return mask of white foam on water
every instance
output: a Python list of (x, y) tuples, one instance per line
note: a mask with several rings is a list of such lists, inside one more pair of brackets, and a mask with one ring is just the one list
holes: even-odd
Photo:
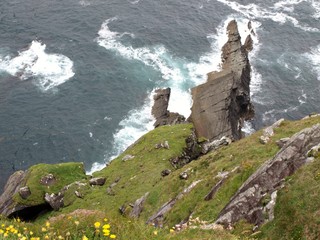
[(303, 91), (305, 90), (301, 90), (301, 93), (302, 95), (298, 97), (298, 98), (300, 105), (305, 104), (307, 100), (307, 94)]
[(306, 57), (312, 68), (317, 75), (317, 78), (320, 82), (320, 45), (317, 46), (311, 49), (312, 50), (308, 53), (305, 53), (304, 56)]
[(131, 4), (137, 4), (141, 1), (139, 0), (133, 0), (135, 1), (130, 1)]
[(306, 2), (306, 0), (285, 0), (277, 2), (274, 4), (274, 8), (278, 10), (281, 10), (289, 12), (293, 12), (294, 10), (294, 5), (297, 5), (303, 2)]
[(242, 129), (240, 130), (245, 134), (243, 135), (248, 136), (255, 132), (255, 130), (251, 122), (249, 121), (245, 121)]
[[(113, 135), (113, 149), (112, 156), (106, 156), (105, 159), (106, 162), (115, 158), (119, 155), (129, 146), (146, 133), (154, 128), (153, 124), (155, 120), (151, 115), (151, 111), (153, 103), (153, 98), (154, 92), (151, 92), (146, 100), (144, 105), (140, 108), (130, 111), (126, 117), (119, 123), (119, 127)], [(89, 175), (95, 172), (100, 170), (105, 167), (105, 163), (95, 162), (87, 173)]]
[(172, 79), (181, 79), (181, 74), (179, 69), (174, 68), (167, 63), (171, 60), (166, 58), (170, 56), (165, 48), (162, 45), (151, 47), (134, 48), (131, 46), (126, 46), (121, 43), (121, 38), (125, 35), (129, 35), (133, 38), (133, 34), (127, 33), (121, 33), (115, 32), (110, 30), (108, 24), (113, 21), (117, 21), (117, 17), (114, 17), (107, 20), (102, 24), (101, 28), (98, 33), (99, 37), (97, 39), (98, 44), (106, 49), (111, 50), (117, 53), (123, 57), (132, 60), (137, 60), (143, 62), (145, 65), (150, 66), (162, 73), (162, 77), (167, 80)]
[[(295, 0), (290, 2), (282, 1), (277, 3), (273, 6), (267, 7), (269, 8), (263, 7), (263, 8), (255, 4), (242, 5), (241, 3), (225, 0), (215, 0), (222, 3), (226, 5), (250, 19), (270, 19), (275, 22), (283, 24), (287, 22), (291, 22), (294, 26), (301, 29), (305, 31), (314, 32), (320, 32), (320, 29), (311, 27), (304, 25), (300, 24), (298, 20), (294, 17), (289, 15), (289, 13), (294, 11), (294, 5), (298, 4), (304, 1), (299, 1)], [(287, 12), (286, 14), (283, 10), (283, 6), (286, 6)]]
[(74, 76), (73, 67), (73, 62), (67, 57), (63, 55), (59, 54), (49, 54), (45, 52), (46, 46), (39, 41), (32, 41), (28, 49), (19, 52), (17, 56), (13, 58), (9, 56), (0, 59), (0, 71), (5, 71), (12, 75), (17, 77), (22, 80), (26, 80), (34, 77), (34, 82), (41, 90), (46, 91), (62, 84)]
[(81, 0), (80, 2), (79, 0), (79, 4), (82, 6), (87, 7), (85, 6), (89, 6), (92, 4), (90, 2), (85, 0)]
[(311, 0), (311, 4), (314, 9), (315, 12), (312, 17), (318, 20), (319, 20), (320, 16), (320, 1), (318, 0)]
[[(121, 38), (125, 35), (135, 36), (129, 33), (120, 33), (110, 30), (109, 25), (112, 21), (116, 21), (118, 17), (114, 17), (107, 20), (103, 23), (98, 33), (99, 37), (96, 40), (98, 44), (106, 49), (114, 52), (120, 56), (130, 60), (134, 60), (139, 61), (161, 73), (163, 80), (161, 86), (165, 85), (171, 88), (171, 95), (168, 110), (172, 112), (177, 112), (187, 117), (190, 115), (192, 102), (190, 91), (186, 86), (195, 86), (205, 82), (207, 79), (207, 73), (216, 70), (220, 70), (221, 56), (221, 49), (228, 39), (226, 30), (227, 24), (234, 18), (231, 17), (222, 22), (217, 28), (216, 34), (211, 34), (207, 37), (211, 44), (211, 50), (207, 53), (200, 57), (198, 62), (188, 62), (184, 59), (180, 59), (174, 56), (162, 45), (137, 48), (125, 45), (121, 42)], [(151, 115), (151, 111), (153, 103), (153, 96), (154, 92), (151, 92), (141, 109), (132, 110), (119, 124), (119, 128), (114, 135), (113, 150), (112, 156), (106, 156), (105, 162), (116, 157), (141, 136), (153, 128), (154, 119)], [(246, 36), (251, 33), (248, 29), (248, 19), (237, 19), (240, 34), (244, 43)], [(99, 170), (105, 166), (105, 164), (94, 163), (89, 173)], [(257, 34), (251, 36), (255, 45), (254, 49), (258, 44)], [(259, 27), (258, 23), (252, 21), (252, 25), (254, 32)], [(258, 49), (252, 53), (253, 57), (258, 51)]]

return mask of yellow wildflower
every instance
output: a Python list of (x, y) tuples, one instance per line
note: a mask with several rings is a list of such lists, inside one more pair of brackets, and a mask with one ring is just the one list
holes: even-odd
[(95, 228), (99, 228), (101, 224), (100, 222), (95, 222), (94, 224)]
[(18, 230), (17, 229), (13, 229), (13, 233), (16, 234), (18, 234)]
[(19, 217), (17, 219), (18, 224), (19, 223), (21, 222), (21, 221)]
[(111, 234), (110, 237), (111, 239), (115, 239), (116, 237), (116, 235), (115, 234)]
[(44, 227), (42, 227), (41, 230), (41, 232), (46, 232), (48, 230)]
[(170, 229), (170, 233), (174, 233), (175, 232), (174, 229)]
[(40, 240), (40, 237), (33, 237), (29, 240)]
[(108, 224), (104, 224), (103, 227), (103, 229), (109, 229), (110, 227), (110, 225)]
[(77, 225), (79, 225), (79, 221), (74, 221), (75, 225), (79, 226)]
[(6, 231), (3, 236), (6, 238), (7, 236), (8, 238), (8, 233)]
[(109, 236), (110, 234), (110, 230), (106, 229), (103, 229), (103, 235), (105, 236)]
[(109, 220), (106, 218), (103, 219), (105, 223), (106, 222)]
[(2, 224), (1, 227), (5, 227), (5, 224)]
[(65, 239), (60, 235), (59, 234), (58, 239)]
[(50, 222), (47, 221), (45, 225), (48, 229), (50, 226)]
[(88, 240), (88, 238), (84, 235), (82, 238), (82, 240)]
[(158, 232), (156, 231), (153, 232), (154, 235), (158, 235)]
[(27, 240), (27, 238), (25, 236), (20, 239), (21, 240)]
[(17, 234), (18, 237), (22, 237), (22, 234), (20, 233)]
[(45, 235), (44, 238), (44, 239), (48, 240), (46, 239), (49, 239), (49, 236), (47, 235)]
[(29, 234), (32, 235), (33, 235), (33, 232), (31, 230)]

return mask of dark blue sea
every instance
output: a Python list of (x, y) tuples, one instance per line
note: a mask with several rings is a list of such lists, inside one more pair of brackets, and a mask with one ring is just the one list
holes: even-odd
[(172, 95), (169, 110), (178, 112), (188, 117), (191, 105), (190, 88), (206, 81), (206, 73), (219, 69), (221, 48), (226, 40), (226, 24), (233, 19), (237, 19), (243, 41), (249, 33), (247, 25), (251, 20), (253, 29), (254, 51), (250, 53), (252, 72), (251, 93), (256, 112), (255, 120), (246, 125), (247, 132), (253, 131), (269, 124), (280, 118), (299, 119), (313, 112), (320, 112), (320, 0), (233, 0), (190, 0), (186, 1), (168, 0), (15, 0), (0, 0), (0, 193), (10, 174), (19, 169), (24, 170), (35, 163), (57, 163), (73, 161), (84, 161), (87, 172), (91, 172), (102, 167), (143, 134), (152, 128), (153, 120), (150, 113), (154, 88), (171, 87)]

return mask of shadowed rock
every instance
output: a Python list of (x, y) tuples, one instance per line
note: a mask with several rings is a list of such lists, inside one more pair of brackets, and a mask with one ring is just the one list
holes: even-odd
[(154, 124), (155, 128), (164, 125), (170, 125), (179, 124), (185, 122), (185, 117), (177, 113), (173, 113), (167, 110), (169, 102), (171, 90), (170, 88), (165, 88), (167, 89), (159, 89), (155, 90), (154, 100), (154, 104), (152, 108), (152, 115), (155, 117), (156, 121)]
[(0, 214), (4, 215), (5, 216), (9, 216), (13, 213), (22, 209), (26, 207), (28, 207), (22, 204), (17, 205), (13, 199), (11, 198), (17, 193), (18, 193), (21, 187), (23, 181), (26, 175), (24, 171), (17, 171), (10, 176), (5, 186), (3, 194), (0, 197)]
[(250, 101), (250, 66), (248, 58), (248, 50), (250, 47), (250, 39), (246, 46), (241, 45), (241, 38), (239, 34), (236, 21), (232, 20), (227, 26), (228, 36), (228, 40), (222, 49), (222, 71), (209, 73), (207, 82), (192, 89), (193, 104), (190, 119), (193, 123), (198, 137), (204, 137), (210, 140), (220, 139), (225, 136), (234, 140), (239, 140), (242, 136), (241, 129), (245, 120), (252, 118), (254, 114), (253, 107)]
[(53, 194), (46, 193), (45, 196), (45, 201), (56, 211), (63, 207), (64, 205), (64, 194), (60, 192), (57, 194), (51, 193)]

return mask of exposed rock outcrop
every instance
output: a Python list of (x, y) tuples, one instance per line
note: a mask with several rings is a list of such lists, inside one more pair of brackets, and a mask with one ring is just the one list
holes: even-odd
[(252, 42), (249, 37), (245, 47), (241, 43), (241, 38), (239, 34), (236, 21), (234, 20), (229, 23), (227, 28), (228, 34), (228, 42), (222, 47), (222, 70), (219, 72), (213, 72), (209, 73), (207, 82), (192, 89), (193, 104), (190, 119), (193, 123), (198, 137), (204, 137), (210, 140), (220, 139), (224, 136), (236, 140), (240, 139), (242, 135), (241, 129), (245, 120), (252, 118), (254, 114), (253, 107), (250, 101), (250, 66), (248, 58), (248, 52), (251, 48)]
[(0, 214), (4, 215), (5, 216), (9, 216), (16, 211), (18, 211), (26, 207), (26, 206), (22, 204), (18, 205), (14, 205), (16, 204), (12, 198), (15, 194), (19, 192), (19, 191), (22, 186), (21, 186), (26, 174), (25, 173), (24, 171), (17, 171), (10, 176), (5, 186), (3, 194), (0, 197)]
[(149, 192), (148, 192), (140, 198), (136, 200), (133, 206), (133, 208), (130, 214), (130, 217), (135, 218), (139, 218), (140, 215), (143, 209), (143, 206), (145, 201), (149, 194)]
[(200, 144), (199, 145), (198, 140), (194, 132), (192, 132), (186, 139), (186, 146), (184, 149), (184, 150), (181, 155), (172, 159), (171, 158), (171, 163), (174, 168), (179, 168), (187, 164), (193, 160), (198, 158), (202, 153), (202, 148)]
[(58, 210), (64, 206), (64, 202), (63, 200), (64, 194), (60, 192), (57, 194), (53, 194), (55, 193), (50, 194), (46, 193), (44, 198), (45, 200), (52, 208), (53, 209), (57, 211)]
[(267, 204), (271, 209), (265, 209), (262, 205), (263, 199), (267, 196), (273, 196), (270, 201), (275, 201), (276, 191), (280, 188), (284, 180), (287, 176), (291, 175), (304, 164), (307, 162), (311, 150), (320, 143), (320, 123), (310, 128), (306, 128), (293, 136), (289, 140), (276, 155), (273, 159), (271, 159), (264, 164), (252, 175), (247, 180), (239, 189), (219, 215), (216, 223), (226, 226), (231, 226), (241, 219), (245, 219), (249, 222), (258, 225), (262, 224), (265, 220), (265, 214), (263, 213), (267, 211), (269, 218), (272, 218), (272, 204), (274, 207), (274, 203)]
[[(26, 220), (36, 218), (39, 213), (52, 210), (53, 209), (59, 209), (63, 204), (63, 194), (67, 189), (67, 185), (77, 180), (84, 179), (86, 178), (83, 165), (82, 163), (66, 163), (62, 164), (57, 164), (53, 165), (45, 164), (39, 164), (32, 167), (25, 171), (18, 171), (11, 175), (7, 182), (4, 192), (0, 197), (0, 214), (7, 217), (19, 217)], [(54, 189), (60, 189), (58, 190), (52, 190)]]
[(177, 201), (181, 199), (190, 192), (191, 192), (191, 190), (195, 188), (197, 184), (201, 182), (203, 180), (199, 180), (192, 182), (192, 183), (174, 198), (163, 204), (159, 210), (147, 220), (147, 224), (152, 224), (157, 227), (162, 227), (163, 225), (163, 221), (166, 213), (167, 213), (173, 208)]
[(155, 90), (154, 100), (154, 104), (152, 108), (152, 115), (155, 117), (156, 121), (154, 124), (155, 128), (164, 125), (170, 125), (177, 124), (185, 122), (185, 117), (177, 113), (173, 113), (167, 110), (169, 102), (171, 91), (170, 87), (165, 89), (159, 89)]
[(268, 127), (263, 130), (263, 134), (259, 139), (260, 143), (264, 144), (268, 143), (270, 139), (274, 134), (274, 129), (279, 128), (282, 123), (284, 120), (285, 119), (281, 119), (275, 122), (275, 123)]
[(96, 185), (97, 186), (103, 186), (105, 184), (106, 180), (106, 178), (102, 177), (95, 177), (97, 178), (93, 178), (89, 180), (89, 184), (92, 186)]

